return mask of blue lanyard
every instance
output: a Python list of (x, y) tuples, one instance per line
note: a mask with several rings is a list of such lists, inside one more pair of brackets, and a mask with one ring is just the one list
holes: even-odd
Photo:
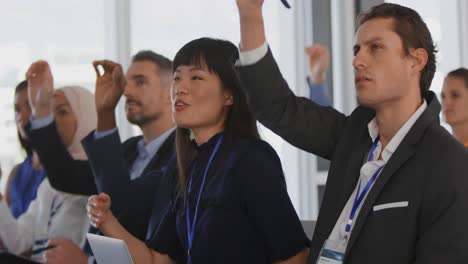
[(197, 164), (194, 164), (190, 176), (189, 183), (188, 192), (186, 200), (186, 221), (188, 241), (187, 259), (187, 263), (190, 264), (191, 262), (191, 251), (193, 243), (196, 223), (198, 215), (198, 211), (200, 199), (204, 188), (206, 177), (212, 161), (219, 148), (221, 143), (223, 139), (223, 135), (221, 135), (217, 142), (215, 147), (210, 157), (206, 167), (204, 173), (197, 200), (195, 211), (192, 224), (190, 221), (190, 208), (189, 201), (188, 197), (191, 191), (191, 187), (192, 183), (193, 175), (196, 168)]
[[(349, 234), (351, 230), (351, 226), (354, 220), (356, 212), (361, 203), (363, 202), (364, 198), (369, 191), (371, 187), (375, 182), (384, 165), (381, 165), (377, 170), (370, 179), (365, 186), (362, 192), (360, 194), (361, 184), (361, 179), (358, 184), (358, 188), (356, 194), (353, 204), (350, 216), (345, 228), (345, 237), (346, 239), (348, 234)], [(374, 152), (377, 146), (380, 137), (378, 136), (377, 136), (372, 145), (370, 151), (368, 155), (367, 162), (371, 161), (372, 159), (373, 152)]]
[(64, 202), (64, 200), (62, 200), (58, 201), (59, 198), (58, 195), (55, 195), (52, 202), (50, 210), (50, 215), (48, 221), (48, 228), (50, 228), (52, 221), (57, 212), (59, 211), (62, 206)]

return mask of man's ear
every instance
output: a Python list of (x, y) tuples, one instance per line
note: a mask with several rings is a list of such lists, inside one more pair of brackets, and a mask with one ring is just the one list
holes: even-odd
[(411, 69), (413, 73), (418, 73), (422, 71), (426, 65), (428, 60), (428, 54), (426, 50), (422, 48), (416, 48), (418, 49), (414, 49), (410, 50), (410, 56), (412, 59)]

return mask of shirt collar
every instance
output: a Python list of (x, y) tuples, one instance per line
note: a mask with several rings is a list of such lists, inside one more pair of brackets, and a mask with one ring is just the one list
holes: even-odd
[(161, 146), (169, 136), (175, 129), (175, 127), (169, 129), (158, 137), (154, 139), (145, 145), (144, 140), (142, 137), (137, 143), (137, 147), (139, 155), (140, 156), (144, 158), (153, 157), (159, 149)]
[[(372, 160), (377, 160), (381, 153), (382, 158), (386, 164), (389, 159), (390, 159), (391, 155), (395, 152), (397, 148), (400, 144), (403, 139), (417, 120), (422, 114), (427, 107), (427, 103), (424, 99), (422, 104), (404, 124), (393, 137), (387, 145), (383, 151), (381, 151), (381, 145), (380, 140), (376, 149), (373, 154)], [(368, 123), (368, 131), (372, 141), (373, 143), (379, 134), (377, 121), (375, 117)]]

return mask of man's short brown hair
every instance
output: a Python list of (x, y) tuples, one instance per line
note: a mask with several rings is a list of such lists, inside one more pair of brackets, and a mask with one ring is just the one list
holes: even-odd
[(358, 27), (370, 20), (378, 18), (392, 18), (394, 23), (394, 30), (399, 36), (402, 41), (405, 55), (408, 55), (411, 48), (415, 49), (420, 48), (425, 49), (428, 55), (428, 60), (421, 73), (420, 82), (420, 86), (421, 96), (424, 96), (430, 88), (436, 69), (436, 61), (435, 56), (437, 52), (431, 35), (427, 26), (418, 13), (413, 9), (395, 4), (385, 3), (373, 7), (363, 13), (358, 17), (357, 26)]

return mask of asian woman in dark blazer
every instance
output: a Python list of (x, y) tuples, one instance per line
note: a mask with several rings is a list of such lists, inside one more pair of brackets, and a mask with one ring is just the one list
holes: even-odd
[(125, 240), (135, 263), (306, 263), (309, 243), (289, 197), (279, 158), (270, 145), (259, 138), (256, 122), (249, 110), (234, 68), (238, 53), (236, 46), (227, 41), (205, 38), (201, 38), (188, 43), (176, 55), (173, 66), (174, 77), (172, 91), (174, 121), (177, 125), (176, 146), (178, 161), (178, 182), (173, 204), (164, 216), (159, 228), (148, 234), (146, 243), (137, 240), (120, 226), (110, 211), (111, 199), (105, 194), (91, 197), (88, 203), (88, 213), (92, 225), (101, 228), (104, 234)]

